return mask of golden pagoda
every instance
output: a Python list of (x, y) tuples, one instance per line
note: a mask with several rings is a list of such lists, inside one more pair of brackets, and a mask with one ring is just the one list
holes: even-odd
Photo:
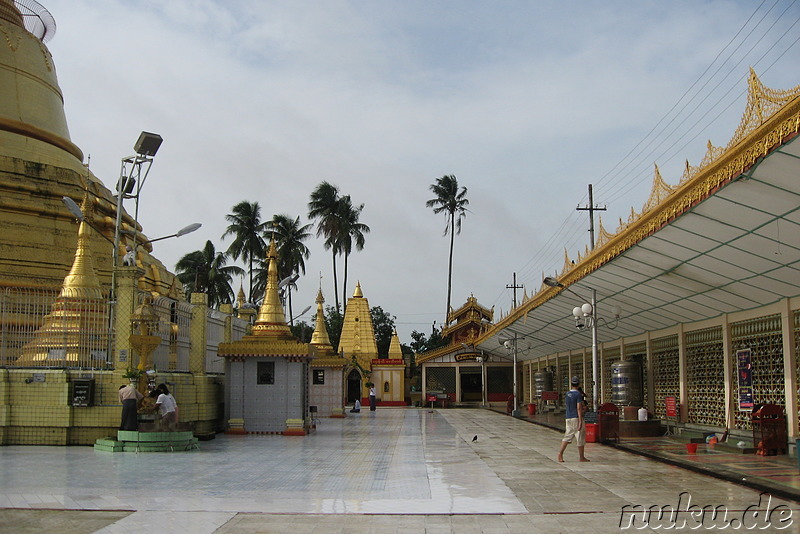
[(362, 370), (370, 370), (372, 358), (378, 358), (378, 350), (368, 301), (363, 295), (360, 283), (358, 281), (352, 297), (348, 299), (343, 322), (338, 351), (346, 360), (354, 360)]
[(63, 282), (60, 293), (52, 305), (50, 314), (44, 317), (42, 327), (34, 334), (34, 339), (23, 347), (21, 356), (15, 363), (19, 365), (56, 365), (67, 364), (88, 367), (107, 367), (108, 325), (107, 302), (95, 273), (89, 243), (93, 218), (93, 203), (89, 195), (84, 195), (81, 209), (85, 216), (78, 226), (78, 243), (72, 267)]
[[(73, 218), (62, 202), (62, 197), (82, 198), (86, 192), (93, 197), (94, 225), (103, 235), (96, 232), (87, 237), (83, 245), (84, 252), (92, 251), (95, 273), (102, 287), (110, 286), (113, 255), (106, 237), (113, 240), (116, 223), (116, 197), (83, 163), (84, 153), (71, 141), (64, 109), (64, 97), (59, 87), (52, 55), (44, 43), (55, 33), (55, 25), (48, 21), (30, 27), (36, 34), (26, 30), (25, 20), (36, 16), (27, 14), (24, 18), (12, 0), (0, 0), (0, 32), (4, 46), (0, 46), (0, 85), (2, 92), (0, 103), (0, 197), (3, 201), (3, 209), (0, 213), (0, 286), (12, 287), (54, 288), (60, 286), (70, 266), (75, 249)], [(176, 278), (158, 260), (150, 256), (151, 246), (137, 225), (141, 266), (145, 271), (139, 287), (165, 296)], [(127, 213), (123, 213), (121, 230), (133, 230), (136, 223)], [(124, 253), (126, 245), (134, 245), (124, 233), (118, 254)]]

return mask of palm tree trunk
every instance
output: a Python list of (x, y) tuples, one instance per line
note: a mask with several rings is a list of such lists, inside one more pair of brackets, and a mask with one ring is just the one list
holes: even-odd
[(336, 309), (338, 313), (340, 310), (340, 306), (338, 292), (338, 283), (336, 265), (336, 253), (335, 250), (332, 254), (333, 258), (333, 279), (334, 283), (335, 301)]
[(452, 272), (453, 262), (454, 234), (454, 215), (455, 214), (451, 213), (450, 221), (451, 223), (451, 227), (450, 236), (451, 234), (449, 257), (448, 282), (447, 297), (447, 308), (446, 310), (444, 326), (447, 326), (448, 322), (449, 311), (451, 307)]
[(248, 300), (250, 303), (254, 303), (257, 301), (253, 297), (253, 279), (252, 256), (252, 252), (249, 256), (249, 287)]
[(344, 274), (342, 298), (343, 302), (343, 315), (346, 311), (347, 296), (346, 298), (347, 291), (347, 287), (348, 265), (348, 255), (346, 252), (344, 255)]

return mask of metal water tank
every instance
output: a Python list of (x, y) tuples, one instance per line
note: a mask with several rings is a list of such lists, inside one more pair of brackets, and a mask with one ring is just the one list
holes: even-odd
[(619, 361), (611, 364), (612, 402), (619, 406), (642, 406), (643, 400), (643, 388), (641, 367), (639, 363), (635, 361)]
[(551, 371), (545, 370), (540, 370), (535, 372), (533, 376), (534, 380), (535, 396), (540, 399), (543, 391), (553, 391), (553, 375)]

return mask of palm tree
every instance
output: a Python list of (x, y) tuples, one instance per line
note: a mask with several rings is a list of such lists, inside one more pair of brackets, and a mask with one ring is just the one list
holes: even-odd
[[(295, 274), (306, 274), (304, 260), (308, 258), (310, 254), (308, 248), (303, 242), (310, 237), (310, 224), (302, 225), (299, 217), (293, 218), (284, 214), (275, 215), (268, 225), (270, 237), (275, 240), (279, 257), (278, 272), (280, 280)], [(287, 298), (290, 321), (292, 317), (291, 288), (297, 284), (292, 283), (287, 286)]]
[(185, 254), (176, 264), (176, 270), (178, 278), (190, 292), (207, 293), (209, 306), (215, 308), (224, 303), (232, 303), (234, 299), (234, 292), (231, 286), (233, 276), (244, 274), (244, 270), (237, 266), (227, 266), (227, 255), (216, 251), (211, 241), (207, 241), (203, 249)]
[(344, 307), (346, 311), (346, 301), (344, 297), (347, 291), (348, 261), (349, 256), (352, 251), (354, 245), (356, 250), (362, 250), (365, 243), (365, 234), (370, 232), (370, 228), (365, 224), (359, 222), (360, 215), (365, 205), (353, 206), (350, 196), (348, 195), (341, 198), (337, 210), (339, 229), (338, 247), (344, 258), (343, 293)]
[(339, 228), (338, 207), (340, 200), (338, 187), (324, 180), (312, 191), (308, 205), (308, 216), (311, 221), (316, 220), (316, 237), (325, 237), (324, 248), (332, 250), (334, 291), (336, 310), (340, 310), (339, 298), (337, 286), (336, 256), (341, 252), (338, 245), (340, 233)]
[(454, 238), (456, 233), (460, 234), (462, 220), (466, 215), (469, 200), (466, 198), (467, 188), (463, 186), (459, 189), (457, 178), (453, 175), (447, 175), (436, 179), (435, 183), (431, 185), (430, 189), (437, 197), (426, 201), (426, 207), (433, 208), (433, 212), (437, 214), (445, 212), (446, 224), (443, 236), (450, 234), (449, 264), (448, 275), (447, 304), (445, 319), (446, 324), (451, 306), (452, 273)]
[(249, 291), (248, 300), (253, 301), (254, 282), (253, 261), (265, 257), (265, 243), (262, 236), (268, 223), (261, 222), (260, 209), (258, 202), (243, 201), (232, 207), (232, 213), (226, 215), (226, 220), (230, 223), (222, 237), (233, 235), (235, 240), (227, 248), (227, 254), (235, 260), (240, 258), (248, 264), (249, 278)]

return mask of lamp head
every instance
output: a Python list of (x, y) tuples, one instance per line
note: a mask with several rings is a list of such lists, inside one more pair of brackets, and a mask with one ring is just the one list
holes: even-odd
[(591, 304), (587, 303), (585, 303), (581, 306), (581, 310), (583, 314), (583, 315), (587, 317), (592, 316), (593, 312), (593, 308)]
[(142, 131), (137, 141), (134, 146), (136, 153), (143, 156), (154, 156), (158, 150), (163, 140), (160, 135), (148, 132)]
[(558, 280), (553, 277), (545, 277), (543, 281), (545, 285), (549, 286), (550, 287), (565, 287)]
[(181, 229), (176, 233), (176, 237), (180, 237), (187, 234), (191, 233), (199, 229), (202, 225), (201, 223), (193, 223)]
[(65, 196), (62, 199), (67, 208), (74, 217), (82, 221), (84, 219), (84, 215), (79, 207), (76, 202), (69, 197)]

